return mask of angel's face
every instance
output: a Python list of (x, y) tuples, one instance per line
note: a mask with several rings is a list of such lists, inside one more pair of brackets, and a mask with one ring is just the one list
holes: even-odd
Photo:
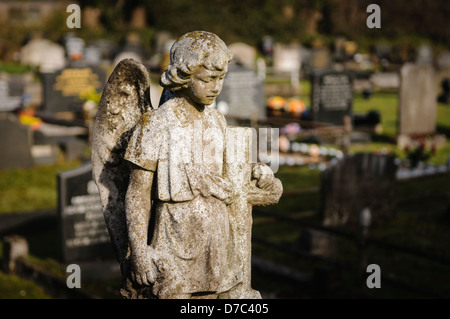
[(210, 70), (203, 67), (199, 67), (196, 72), (192, 75), (190, 85), (188, 89), (188, 94), (193, 102), (199, 105), (211, 105), (220, 93), (222, 89), (223, 85), (223, 81), (226, 74), (228, 70), (228, 65), (224, 65), (223, 68), (219, 69)]

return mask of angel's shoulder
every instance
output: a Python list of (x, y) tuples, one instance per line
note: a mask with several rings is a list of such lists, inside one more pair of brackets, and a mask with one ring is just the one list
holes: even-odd
[(157, 109), (151, 110), (147, 112), (142, 115), (140, 121), (140, 125), (145, 127), (151, 125), (155, 125), (159, 126), (163, 125), (166, 121), (166, 116), (167, 116), (163, 109), (159, 108)]

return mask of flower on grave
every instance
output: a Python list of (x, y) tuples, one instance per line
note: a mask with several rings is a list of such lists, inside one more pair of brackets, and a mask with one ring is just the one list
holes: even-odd
[(309, 155), (312, 157), (317, 158), (320, 154), (320, 149), (317, 144), (312, 144), (310, 147), (309, 151)]
[(267, 102), (268, 107), (273, 110), (280, 110), (284, 109), (286, 102), (286, 100), (282, 97), (278, 96), (274, 96), (274, 97), (269, 98)]
[(301, 132), (301, 128), (299, 124), (297, 123), (290, 123), (285, 126), (281, 128), (280, 133), (286, 135), (295, 135), (300, 133)]
[(284, 135), (280, 135), (279, 140), (279, 150), (286, 153), (290, 151), (290, 142), (288, 138)]
[(416, 168), (420, 162), (424, 162), (428, 161), (431, 157), (435, 155), (437, 150), (435, 145), (433, 144), (428, 148), (425, 141), (421, 136), (418, 136), (418, 139), (414, 146), (412, 145), (407, 145), (403, 148), (406, 154), (406, 158), (409, 162), (411, 168)]
[(298, 99), (290, 99), (285, 103), (284, 108), (286, 112), (299, 115), (303, 113), (304, 112), (306, 108), (304, 103), (302, 100)]

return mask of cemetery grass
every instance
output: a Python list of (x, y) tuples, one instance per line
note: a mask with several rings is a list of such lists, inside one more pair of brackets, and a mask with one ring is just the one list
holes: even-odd
[(57, 173), (62, 171), (71, 169), (79, 166), (80, 162), (76, 161), (70, 162), (65, 162), (62, 158), (54, 165), (46, 165), (38, 166), (28, 169), (20, 168), (0, 171), (0, 213), (6, 213), (32, 211), (47, 209), (52, 209), (57, 207)]

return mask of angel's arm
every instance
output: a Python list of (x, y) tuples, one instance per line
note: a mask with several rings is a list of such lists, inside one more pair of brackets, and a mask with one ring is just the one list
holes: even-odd
[(128, 188), (126, 196), (126, 215), (131, 252), (132, 270), (131, 278), (139, 284), (150, 285), (154, 278), (151, 263), (151, 257), (148, 253), (148, 247), (147, 242), (149, 219), (150, 221), (151, 195), (151, 191), (154, 172), (143, 169), (133, 164)]

